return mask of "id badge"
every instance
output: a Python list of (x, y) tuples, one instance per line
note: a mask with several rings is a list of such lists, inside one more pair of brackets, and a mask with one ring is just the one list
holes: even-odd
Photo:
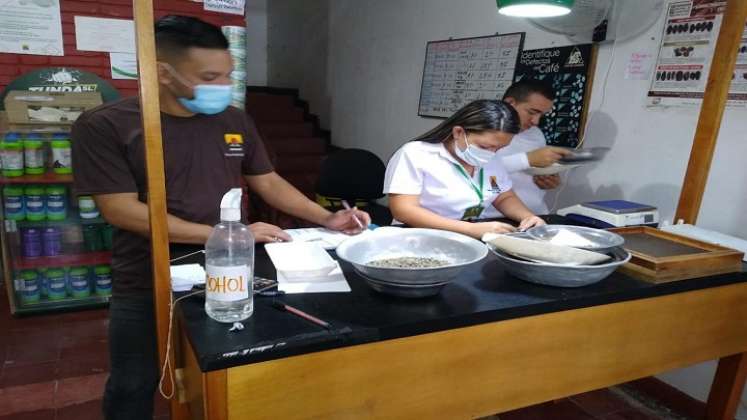
[(475, 205), (477, 206), (470, 207), (466, 209), (461, 219), (462, 220), (471, 220), (479, 218), (479, 217), (482, 213), (484, 209), (485, 208), (481, 205)]

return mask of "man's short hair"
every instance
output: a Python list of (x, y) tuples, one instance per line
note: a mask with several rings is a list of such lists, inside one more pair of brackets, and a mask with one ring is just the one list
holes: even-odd
[(551, 101), (555, 99), (555, 91), (549, 83), (538, 79), (526, 78), (528, 79), (523, 79), (512, 84), (506, 91), (502, 99), (512, 98), (519, 102), (523, 102), (527, 101), (529, 96), (535, 93), (539, 94)]
[(193, 47), (215, 49), (228, 49), (229, 43), (219, 27), (193, 17), (177, 15), (167, 15), (158, 20), (155, 24), (155, 40), (157, 52), (159, 59), (183, 55), (187, 49)]

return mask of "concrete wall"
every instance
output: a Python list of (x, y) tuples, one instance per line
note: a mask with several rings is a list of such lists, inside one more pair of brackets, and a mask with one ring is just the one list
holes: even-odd
[(329, 0), (269, 0), (267, 9), (268, 19), (268, 86), (279, 87), (298, 88), (301, 98), (309, 102), (311, 113), (318, 115), (323, 128), (329, 128), (329, 91), (327, 82), (328, 36)]
[(254, 0), (247, 2), (245, 8), (247, 35), (247, 85), (254, 86), (267, 86), (268, 60), (267, 48), (268, 40), (267, 4), (268, 0)]

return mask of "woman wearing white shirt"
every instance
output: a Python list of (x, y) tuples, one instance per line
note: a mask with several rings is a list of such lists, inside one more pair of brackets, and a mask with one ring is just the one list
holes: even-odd
[(415, 227), (424, 227), (454, 231), (478, 238), (489, 232), (505, 233), (516, 230), (510, 225), (498, 222), (479, 222), (485, 207), (493, 206), (507, 217), (520, 222), (518, 229), (522, 230), (545, 223), (531, 212), (511, 190), (510, 178), (498, 159), (493, 159), (497, 150), (509, 144), (512, 138), (520, 129), (519, 117), (515, 110), (505, 102), (492, 100), (477, 100), (466, 105), (435, 128), (402, 146), (388, 162), (383, 192), (388, 194), (390, 208), (396, 221)]

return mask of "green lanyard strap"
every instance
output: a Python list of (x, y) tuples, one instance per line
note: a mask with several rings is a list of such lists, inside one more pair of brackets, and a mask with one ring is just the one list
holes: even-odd
[(459, 172), (469, 183), (472, 188), (476, 193), (480, 201), (479, 201), (478, 205), (481, 205), (484, 199), (483, 190), (483, 168), (480, 168), (479, 175), (479, 183), (480, 181), (479, 187), (475, 185), (472, 179), (467, 173), (462, 166), (457, 164), (453, 164), (454, 166)]

